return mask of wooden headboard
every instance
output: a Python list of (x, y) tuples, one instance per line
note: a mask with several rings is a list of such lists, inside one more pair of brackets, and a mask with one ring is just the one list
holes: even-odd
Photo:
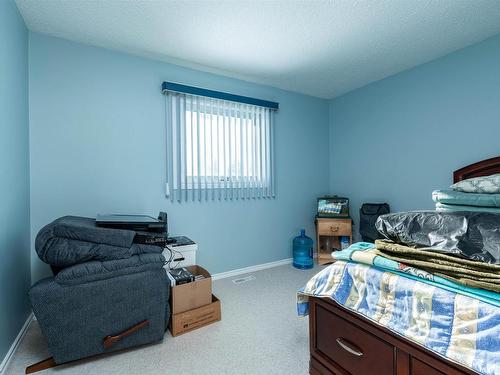
[(453, 172), (453, 181), (454, 183), (470, 178), (490, 175), (500, 173), (500, 156), (492, 158), (477, 162), (459, 169)]

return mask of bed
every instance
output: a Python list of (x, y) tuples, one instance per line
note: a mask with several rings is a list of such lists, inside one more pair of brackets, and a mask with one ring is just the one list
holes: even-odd
[[(309, 313), (310, 343), (310, 374), (316, 375), (349, 374), (360, 375), (369, 374), (384, 375), (388, 374), (399, 375), (426, 375), (496, 373), (500, 366), (498, 351), (500, 340), (497, 333), (500, 326), (500, 309), (497, 305), (491, 309), (482, 301), (473, 298), (464, 300), (454, 306), (467, 307), (476, 302), (478, 309), (484, 309), (488, 312), (477, 312), (478, 325), (477, 340), (473, 343), (458, 341), (440, 349), (439, 332), (434, 330), (434, 334), (437, 339), (433, 342), (419, 343), (418, 336), (403, 336), (397, 332), (398, 318), (392, 317), (392, 324), (381, 325), (378, 321), (385, 319), (382, 315), (375, 318), (369, 314), (363, 314), (363, 305), (370, 302), (365, 301), (349, 305), (349, 299), (354, 296), (335, 296), (340, 303), (331, 298), (312, 297), (307, 298), (307, 304), (298, 304), (299, 314)], [(469, 165), (454, 172), (453, 177), (454, 182), (469, 178), (500, 173), (500, 156)], [(324, 276), (324, 285), (330, 286), (347, 282), (363, 282), (357, 275), (363, 274), (362, 265), (358, 265), (362, 270), (352, 270), (350, 280), (344, 281), (333, 271)], [(470, 359), (469, 366), (462, 365), (465, 361), (459, 355), (467, 356), (472, 353), (481, 359), (483, 363), (472, 365), (478, 358)], [(456, 356), (445, 357), (442, 353), (449, 354), (450, 346), (455, 345)], [(483, 335), (481, 330), (494, 329), (494, 338)], [(454, 324), (458, 330), (467, 328), (457, 320)], [(436, 324), (446, 316), (446, 308), (443, 306), (443, 314)], [(441, 302), (453, 297), (448, 296), (438, 298)], [(377, 275), (373, 274), (365, 280), (371, 280)], [(347, 266), (335, 263), (337, 268)], [(436, 326), (430, 323), (430, 328), (435, 330)], [(436, 288), (439, 293), (443, 293), (440, 288)], [(301, 313), (300, 308), (307, 309)], [(460, 312), (454, 311), (455, 316)], [(377, 282), (372, 285), (381, 284)]]

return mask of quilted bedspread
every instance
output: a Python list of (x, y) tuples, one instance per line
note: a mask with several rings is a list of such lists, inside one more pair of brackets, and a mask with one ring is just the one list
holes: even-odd
[(343, 261), (339, 260), (318, 273), (298, 292), (297, 299), (298, 315), (303, 316), (308, 315), (308, 296), (330, 298), (346, 308), (365, 317), (374, 322), (448, 359), (480, 373), (489, 375), (500, 374), (500, 307), (481, 300), (412, 278), (365, 264)]

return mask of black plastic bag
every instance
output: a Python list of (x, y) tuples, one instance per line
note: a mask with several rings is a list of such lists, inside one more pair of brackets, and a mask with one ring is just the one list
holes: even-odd
[(411, 212), (396, 213), (380, 216), (376, 223), (376, 229), (388, 239), (401, 244), (414, 247), (424, 247), (428, 249), (461, 256), (473, 260), (491, 263), (500, 264), (500, 214), (483, 212), (447, 212), (425, 211), (415, 211)]
[(376, 239), (383, 238), (376, 228), (375, 224), (379, 216), (390, 213), (390, 206), (386, 203), (364, 203), (360, 209), (360, 226), (359, 231), (363, 241), (368, 242), (374, 242)]

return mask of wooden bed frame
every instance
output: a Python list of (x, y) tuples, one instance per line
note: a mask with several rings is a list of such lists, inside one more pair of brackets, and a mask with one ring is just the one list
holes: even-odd
[(470, 178), (490, 175), (500, 173), (500, 157), (496, 157), (487, 159), (464, 167), (453, 172), (453, 181), (454, 183)]
[[(471, 375), (476, 373), (471, 370), (454, 363), (439, 356), (427, 349), (406, 339), (383, 327), (378, 325), (358, 314), (350, 311), (330, 299), (312, 297), (309, 299), (310, 307), (309, 329), (310, 333), (310, 375), (317, 375), (429, 375)], [(470, 178), (500, 173), (500, 156), (475, 163), (459, 169), (453, 172), (453, 181), (457, 182)]]

